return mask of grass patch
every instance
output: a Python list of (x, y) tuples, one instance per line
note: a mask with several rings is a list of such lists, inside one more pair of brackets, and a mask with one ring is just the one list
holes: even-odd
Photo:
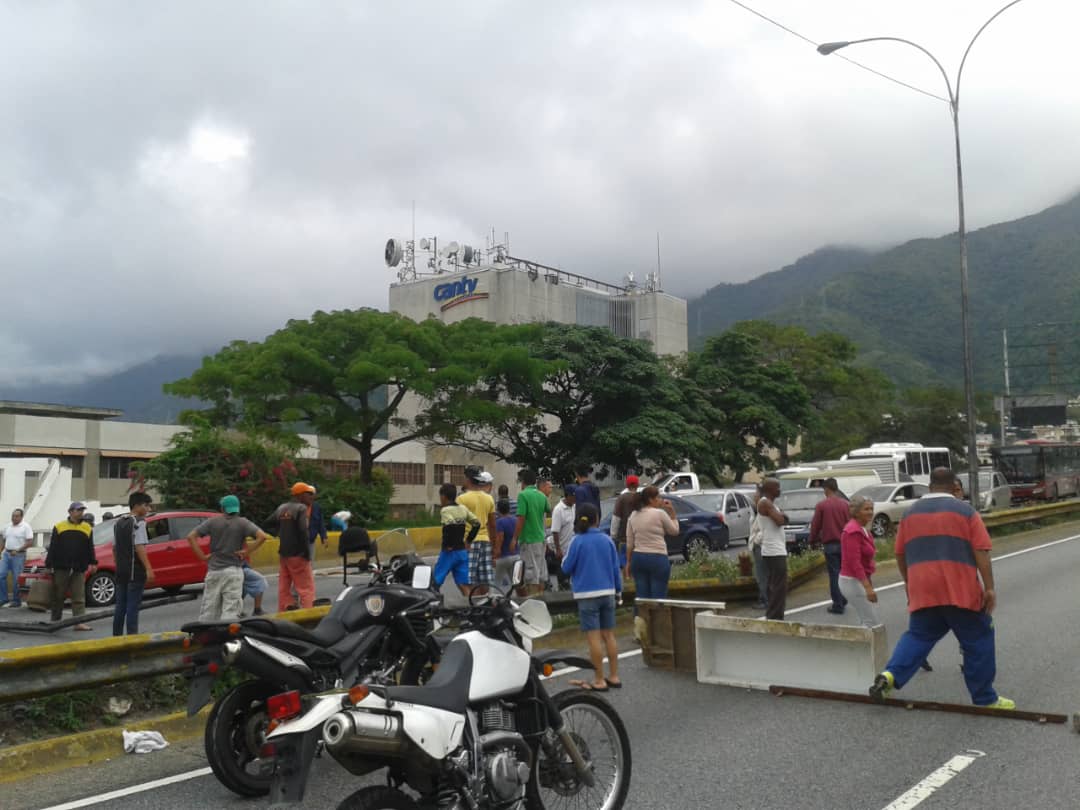
[[(682, 565), (672, 567), (671, 580), (716, 579), (725, 584), (731, 584), (743, 578), (740, 572), (738, 561), (726, 556), (712, 556), (701, 548), (692, 552), (690, 560)], [(821, 551), (810, 551), (802, 554), (788, 556), (787, 561), (789, 578), (821, 563), (825, 559)]]

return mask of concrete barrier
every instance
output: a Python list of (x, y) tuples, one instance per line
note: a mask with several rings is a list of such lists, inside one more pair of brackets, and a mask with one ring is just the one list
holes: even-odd
[(759, 689), (778, 684), (798, 687), (857, 693), (864, 692), (887, 661), (887, 639), (884, 625), (873, 627), (814, 624), (722, 616), (700, 612), (695, 618), (698, 682)]

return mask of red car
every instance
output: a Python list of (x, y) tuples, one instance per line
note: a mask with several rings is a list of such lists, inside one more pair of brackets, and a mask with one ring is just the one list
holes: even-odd
[[(186, 538), (189, 533), (204, 520), (219, 513), (205, 511), (167, 511), (149, 515), (146, 519), (149, 542), (147, 549), (150, 563), (155, 573), (155, 586), (171, 594), (178, 592), (186, 585), (203, 583), (207, 572), (207, 564), (196, 558)], [(114, 604), (116, 596), (116, 566), (113, 548), (113, 526), (115, 518), (95, 525), (92, 533), (99, 570), (86, 581), (86, 602), (88, 606), (101, 607)], [(20, 590), (28, 591), (32, 581), (47, 578), (44, 568), (45, 552), (39, 549), (29, 551), (25, 569), (19, 579)], [(203, 536), (199, 541), (204, 553), (209, 553), (209, 536)]]

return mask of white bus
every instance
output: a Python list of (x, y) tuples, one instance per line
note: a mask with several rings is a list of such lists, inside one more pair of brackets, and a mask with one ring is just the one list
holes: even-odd
[(918, 443), (874, 443), (870, 447), (853, 450), (841, 457), (846, 466), (852, 467), (857, 466), (876, 470), (883, 483), (895, 483), (907, 480), (928, 485), (931, 471), (938, 467), (946, 467), (951, 469), (951, 455), (948, 447), (926, 447)]

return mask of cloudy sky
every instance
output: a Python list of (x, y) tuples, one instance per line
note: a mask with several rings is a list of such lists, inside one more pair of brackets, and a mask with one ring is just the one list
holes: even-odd
[[(256, 338), (316, 309), (385, 305), (390, 274), (381, 261), (386, 237), (410, 235), (414, 200), (418, 234), (481, 244), (488, 229), (509, 233), (514, 254), (608, 280), (651, 269), (661, 231), (666, 288), (689, 296), (721, 281), (740, 281), (779, 267), (828, 242), (880, 246), (955, 229), (952, 135), (946, 105), (815, 50), (728, 0), (697, 2), (273, 2), (31, 2), (0, 0), (0, 267), (5, 315), (0, 321), (0, 370), (4, 379), (77, 378), (163, 353), (200, 350), (236, 337)], [(1034, 212), (1080, 190), (1080, 106), (1075, 100), (1080, 61), (1073, 44), (1080, 7), (1060, 0), (1025, 0), (988, 27), (964, 69), (962, 117), (970, 225), (976, 227)], [(816, 42), (887, 34), (916, 39), (954, 71), (969, 37), (1004, 0), (814, 0), (746, 0), (750, 5)], [(944, 83), (931, 62), (913, 49), (878, 42), (845, 50), (852, 58), (937, 94)]]

